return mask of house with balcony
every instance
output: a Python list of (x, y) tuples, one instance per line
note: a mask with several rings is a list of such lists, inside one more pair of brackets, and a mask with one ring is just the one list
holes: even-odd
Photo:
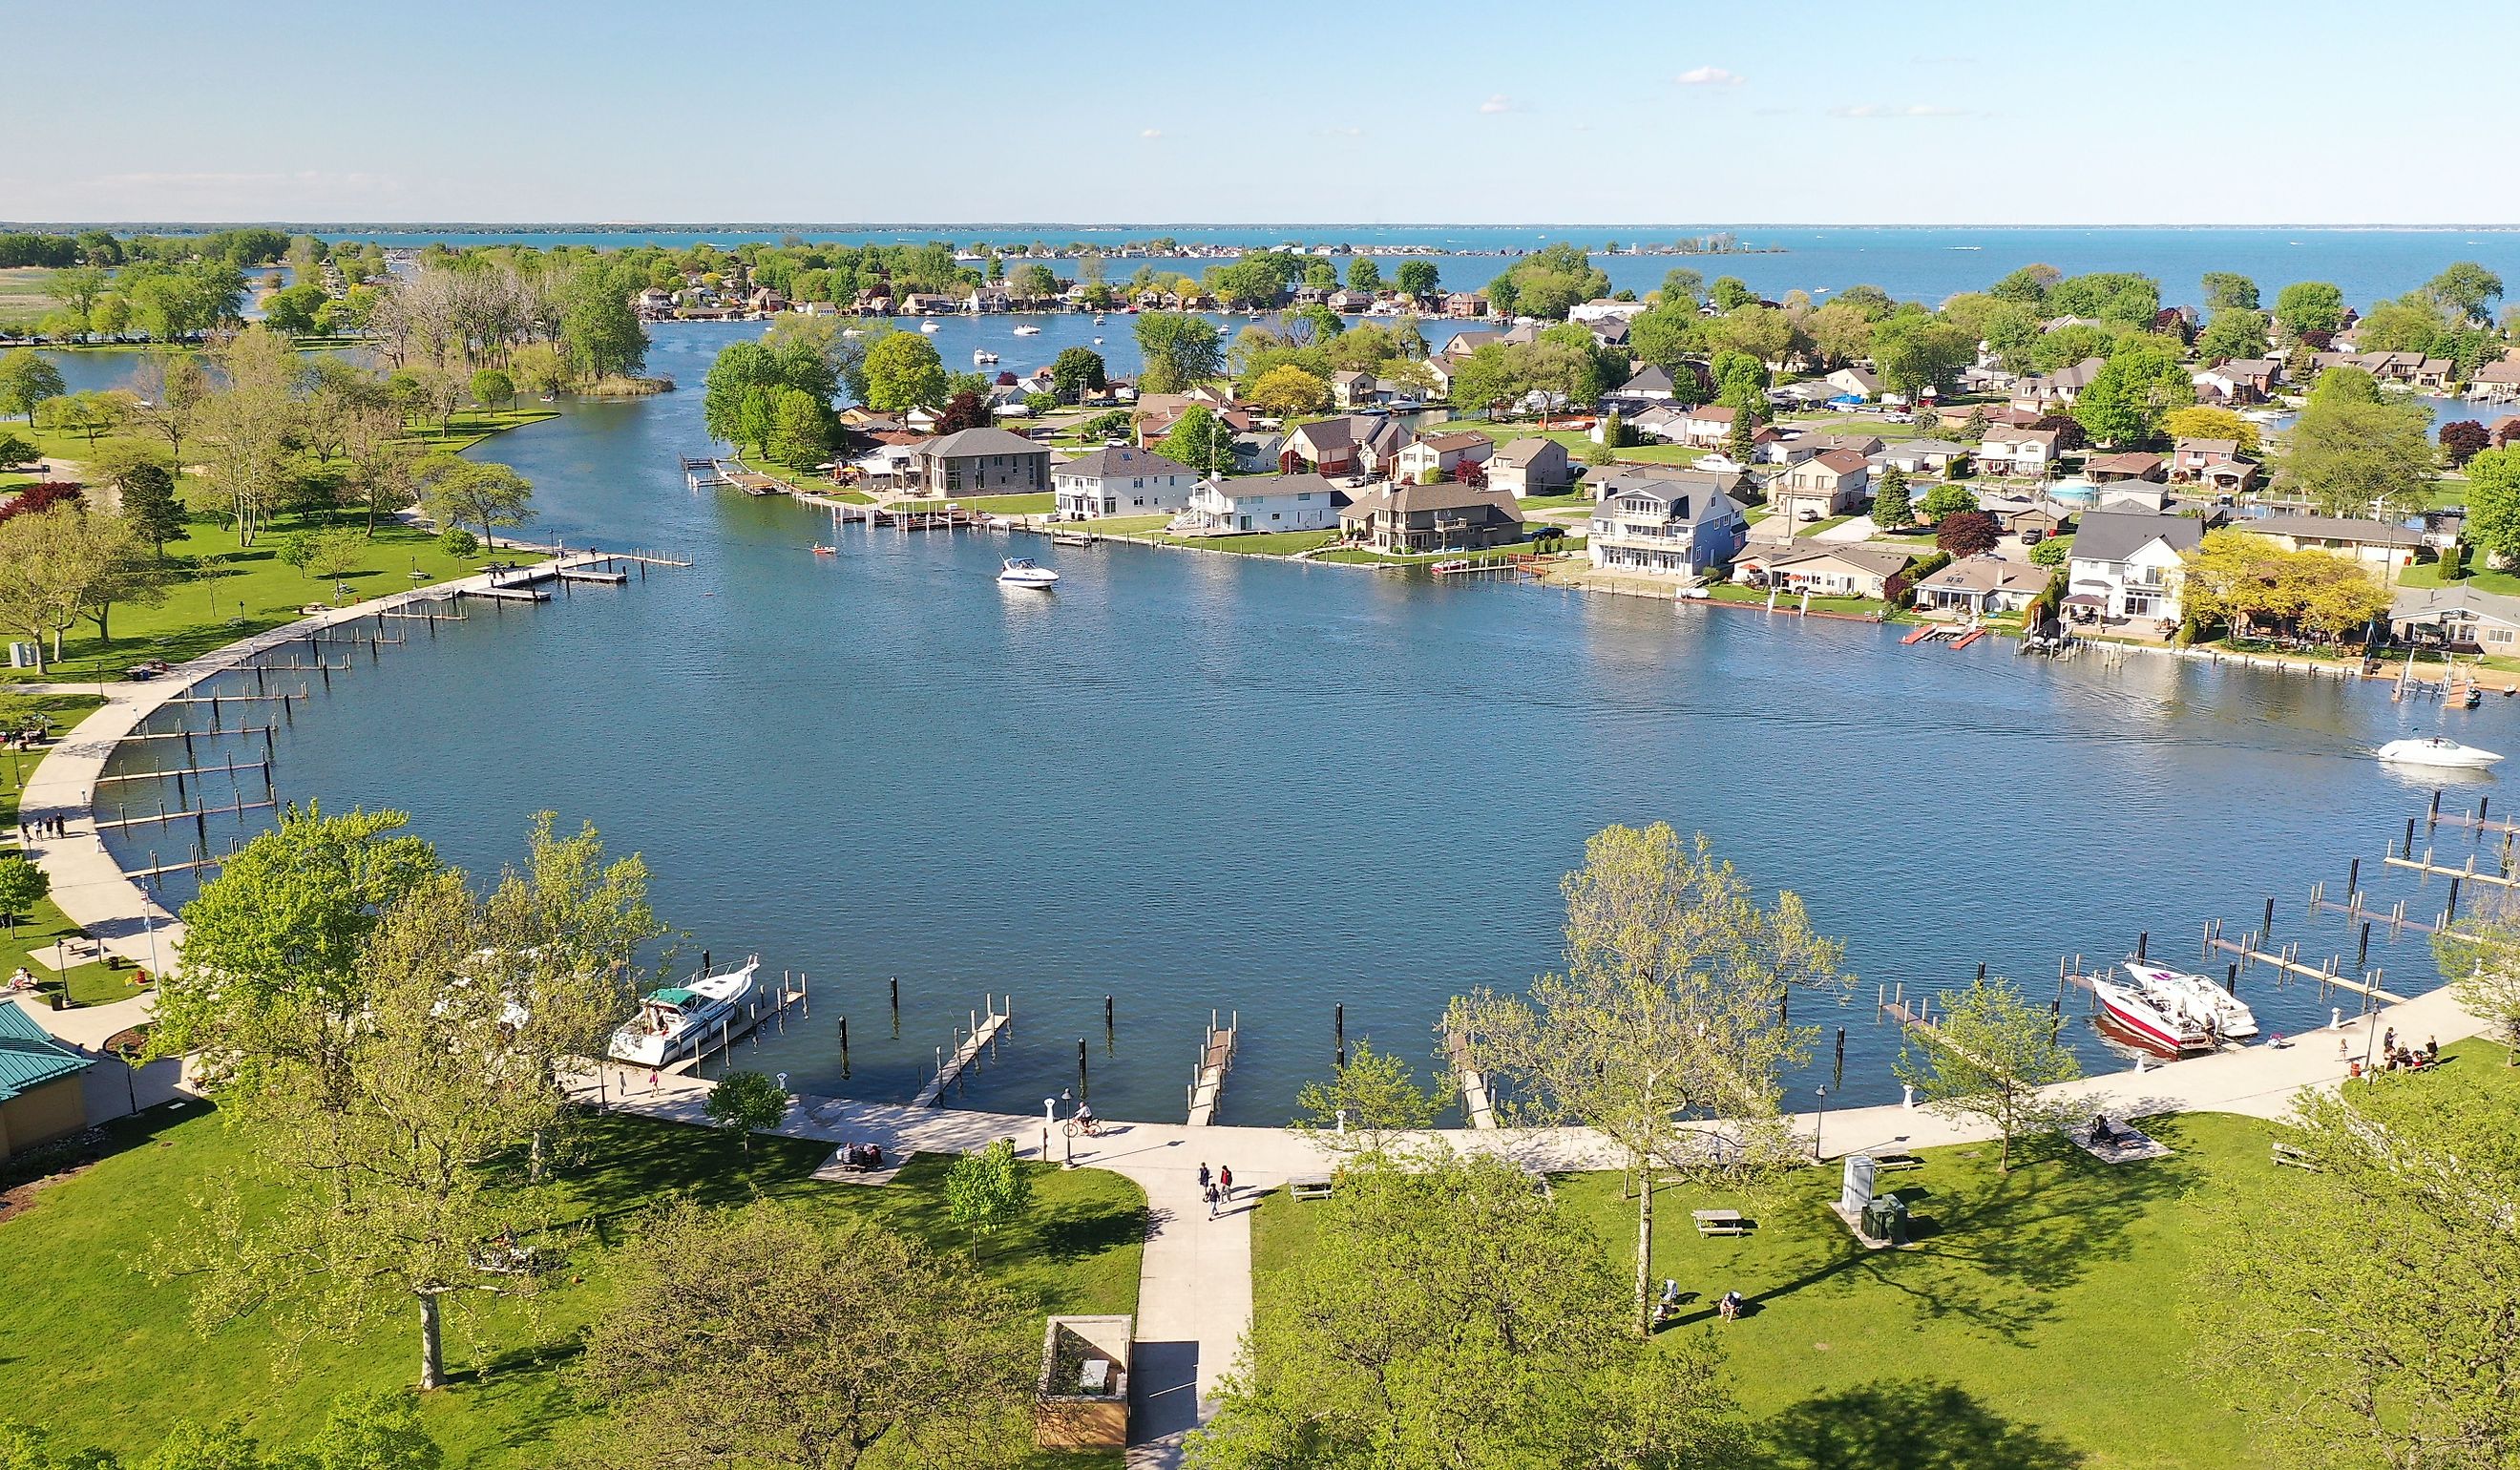
[(1850, 449), (1830, 449), (1792, 466), (1783, 476), (1769, 483), (1768, 498), (1776, 512), (1787, 521), (1818, 521), (1852, 512), (1869, 492), (1869, 465), (1864, 456)]
[(2282, 378), (2282, 363), (2272, 359), (2235, 359), (2215, 364), (2192, 373), (2190, 380), (2200, 404), (2225, 407), (2242, 407), (2269, 402)]
[(1345, 495), (1319, 473), (1283, 473), (1200, 482), (1192, 488), (1187, 509), (1167, 526), (1174, 534), (1218, 535), (1336, 529)]
[(2239, 495), (2257, 487), (2261, 467), (2242, 454), (2236, 439), (2182, 438), (2175, 441), (2168, 468), (2169, 478), (2175, 482), (2199, 484), (2226, 495)]
[(1145, 449), (1125, 445), (1103, 448), (1052, 468), (1052, 482), (1057, 515), (1065, 519), (1089, 519), (1102, 516), (1176, 513), (1188, 508), (1190, 491), (1199, 477), (1191, 468)]
[(1472, 551), (1512, 544), (1522, 539), (1523, 517), (1510, 493), (1454, 481), (1420, 484), (1401, 480), (1360, 495), (1337, 513), (1342, 537), (1376, 551), (1394, 554), (1420, 554), (1444, 551)]
[(1606, 480), (1590, 523), (1587, 557), (1595, 569), (1694, 580), (1731, 561), (1740, 552), (1746, 537), (1746, 518), (1730, 492), (1743, 478), (1739, 474), (1690, 470), (1625, 472)]
[(1722, 447), (1729, 441), (1737, 414), (1733, 408), (1721, 405), (1701, 405), (1685, 410), (1679, 423), (1680, 442), (1693, 447), (1708, 448)]
[(2046, 477), (2057, 461), (2057, 430), (2033, 428), (1990, 428), (1978, 446), (1977, 464), (1983, 473), (2002, 477), (2034, 479)]
[(2269, 540), (2287, 551), (2317, 550), (2352, 559), (2371, 570), (2383, 583), (2394, 583), (2416, 558), (2426, 543), (2422, 531), (2384, 522), (2313, 514), (2279, 514), (2229, 520), (2228, 528)]
[(2094, 356), (2058, 369), (2052, 374), (2028, 376), (2015, 384), (2010, 404), (2014, 409), (2040, 414), (2059, 411), (2071, 407), (2084, 389), (2088, 388), (2105, 365), (2104, 359)]
[(2207, 524), (2197, 517), (2128, 511), (2091, 511), (2080, 515), (2068, 564), (2067, 610), (2075, 615), (2112, 620), (2159, 619), (2176, 622), (2182, 612), (2178, 589), (2182, 556), (2201, 545)]

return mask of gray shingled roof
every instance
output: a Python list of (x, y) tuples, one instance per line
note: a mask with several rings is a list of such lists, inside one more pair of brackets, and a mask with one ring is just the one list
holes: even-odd
[(2205, 523), (2194, 517), (2127, 512), (2089, 511), (2080, 515), (2071, 554), (2075, 559), (2121, 561), (2158, 537), (2177, 552), (2187, 552), (2202, 544)]

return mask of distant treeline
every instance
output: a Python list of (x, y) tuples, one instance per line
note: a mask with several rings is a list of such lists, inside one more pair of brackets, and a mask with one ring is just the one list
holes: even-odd
[(0, 267), (66, 267), (82, 266), (112, 267), (138, 261), (183, 262), (207, 260), (245, 268), (275, 263), (287, 256), (292, 237), (277, 230), (256, 227), (226, 230), (203, 235), (115, 237), (111, 231), (91, 230), (72, 235), (53, 235), (29, 232), (0, 233)]

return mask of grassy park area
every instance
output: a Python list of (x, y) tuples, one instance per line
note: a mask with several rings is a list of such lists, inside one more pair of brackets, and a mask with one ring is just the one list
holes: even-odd
[[(399, 1316), (388, 1330), (346, 1343), (312, 1342), (293, 1365), (276, 1359), (268, 1326), (249, 1319), (202, 1337), (187, 1320), (184, 1283), (151, 1281), (147, 1263), (190, 1216), (186, 1203), (210, 1178), (252, 1168), (241, 1136), (203, 1104), (165, 1108), (113, 1127), (113, 1151), (88, 1169), (40, 1186), (21, 1186), (0, 1207), (0, 1415), (51, 1427), (62, 1440), (134, 1454), (154, 1449), (172, 1424), (243, 1415), (269, 1445), (300, 1442), (340, 1393), (407, 1386), (415, 1373), (416, 1338)], [(945, 1219), (942, 1158), (919, 1157), (888, 1186), (833, 1185), (809, 1179), (829, 1146), (763, 1135), (745, 1154), (732, 1137), (670, 1124), (608, 1117), (592, 1121), (563, 1224), (570, 1264), (540, 1296), (483, 1311), (475, 1335), (449, 1328), (450, 1387), (424, 1399), (422, 1415), (452, 1467), (540, 1466), (551, 1462), (551, 1435), (580, 1413), (563, 1381), (582, 1328), (606, 1310), (610, 1265), (639, 1210), (681, 1191), (711, 1205), (773, 1197), (821, 1216), (873, 1219), (951, 1254), (968, 1251), (965, 1236)], [(1145, 1204), (1135, 1184), (1103, 1172), (1036, 1169), (1032, 1214), (982, 1248), (981, 1269), (1043, 1314), (1134, 1312)], [(1040, 1466), (1073, 1470), (1119, 1463), (1116, 1456), (1038, 1456)]]
[[(1657, 1200), (1654, 1271), (1694, 1296), (1665, 1337), (1712, 1331), (1729, 1357), (1726, 1378), (1772, 1452), (1760, 1467), (1871, 1466), (1887, 1470), (2286, 1470), (2247, 1412), (2229, 1405), (2193, 1360), (2194, 1328), (2181, 1309), (2200, 1252), (2216, 1249), (2205, 1201), (2272, 1199), (2309, 1178), (2272, 1163), (2272, 1124), (2227, 1114), (2196, 1114), (2145, 1120), (2141, 1127), (2174, 1150), (2163, 1159), (2111, 1167), (2054, 1137), (2026, 1146), (2009, 1176), (1998, 1173), (1995, 1144), (1922, 1149), (1923, 1168), (1881, 1177), (1912, 1209), (1913, 1243), (1896, 1251), (1864, 1251), (1828, 1209), (1841, 1181), (1837, 1163), (1804, 1170), (1759, 1195), (1698, 1194), (1668, 1186)], [(1265, 1200), (1254, 1226), (1255, 1308), (1265, 1315), (1311, 1252), (1320, 1208), (1280, 1194)], [(1619, 1174), (1559, 1178), (1555, 1192), (1591, 1225), (1625, 1271), (1631, 1259), (1637, 1207)], [(2520, 1113), (2520, 1076), (2495, 1045), (2471, 1041), (2447, 1049), (2454, 1060), (2425, 1086), (2495, 1091)], [(1696, 1208), (1735, 1208), (1755, 1225), (1743, 1237), (1700, 1237), (1688, 1213)], [(1717, 1320), (1713, 1303), (1729, 1290), (1741, 1292), (1749, 1308), (1736, 1322)]]

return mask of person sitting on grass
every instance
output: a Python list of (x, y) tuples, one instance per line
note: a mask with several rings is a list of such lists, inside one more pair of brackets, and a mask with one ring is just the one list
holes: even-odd
[(1720, 1300), (1718, 1306), (1719, 1314), (1722, 1319), (1729, 1321), (1737, 1319), (1745, 1304), (1741, 1294), (1734, 1290), (1727, 1292)]

